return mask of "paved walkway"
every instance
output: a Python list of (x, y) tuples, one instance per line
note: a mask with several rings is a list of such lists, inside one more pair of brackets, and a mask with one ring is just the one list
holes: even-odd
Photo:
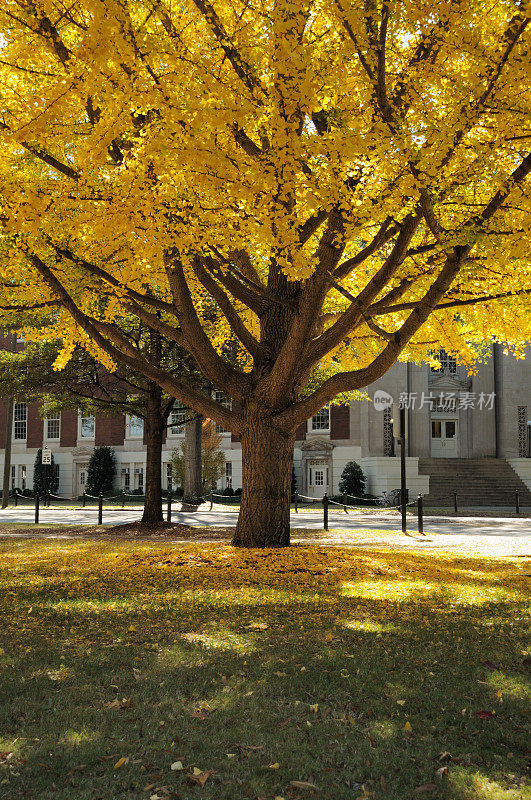
[[(416, 516), (408, 515), (408, 536), (400, 533), (400, 516), (389, 512), (353, 513), (331, 512), (329, 516), (329, 533), (321, 533), (323, 526), (322, 510), (318, 513), (307, 511), (291, 515), (292, 529), (301, 529), (300, 535), (294, 531), (293, 540), (324, 542), (338, 546), (385, 546), (453, 551), (498, 556), (514, 556), (531, 555), (531, 523), (528, 518), (431, 516), (425, 519), (425, 536), (418, 536)], [(225, 528), (235, 526), (238, 510), (200, 510), (194, 513), (178, 511), (179, 505), (173, 507), (172, 520), (189, 526)], [(81, 509), (40, 508), (40, 525), (92, 526), (97, 524), (97, 509)], [(17, 528), (3, 528), (2, 536), (39, 536), (39, 528), (34, 526), (34, 508), (21, 506), (0, 511), (0, 530), (3, 524), (18, 523)], [(103, 524), (107, 526), (133, 522), (140, 518), (141, 508), (104, 509)], [(53, 535), (61, 537), (61, 527)]]

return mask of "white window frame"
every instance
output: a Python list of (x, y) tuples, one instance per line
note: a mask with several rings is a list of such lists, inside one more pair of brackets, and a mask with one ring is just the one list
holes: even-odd
[[(95, 440), (95, 415), (82, 411), (80, 411), (78, 415), (78, 439), (82, 439), (88, 441)], [(83, 420), (92, 418), (93, 422), (93, 431), (91, 436), (83, 435)]]
[[(212, 392), (212, 399), (227, 409), (232, 410), (232, 398), (228, 397), (226, 393), (217, 389)], [(231, 435), (231, 432), (223, 427), (223, 426), (216, 423), (216, 433), (224, 435)]]
[(171, 485), (173, 490), (173, 477), (172, 462), (165, 462), (165, 468), (164, 472), (166, 483), (166, 489), (170, 490), (169, 489)]
[(130, 479), (131, 473), (129, 464), (125, 465), (122, 464), (121, 469), (121, 487), (124, 492), (129, 492), (131, 487), (130, 484)]
[(437, 374), (441, 374), (445, 372), (454, 375), (457, 373), (457, 362), (455, 358), (444, 350), (444, 348), (440, 348), (432, 353), (433, 357), (437, 359), (441, 365), (440, 368), (432, 366), (430, 368), (431, 373)]
[[(44, 422), (44, 441), (60, 441), (61, 421), (61, 412), (55, 412), (50, 416), (45, 417)], [(57, 436), (50, 436), (50, 422), (57, 422)]]
[[(136, 439), (138, 440), (143, 439), (144, 433), (144, 419), (138, 415), (130, 414), (126, 414), (126, 439)], [(132, 433), (132, 424), (133, 420), (140, 420), (142, 429), (140, 433)]]
[[(330, 404), (328, 403), (318, 412), (308, 420), (308, 433), (329, 433), (331, 429), (330, 427), (331, 415)], [(319, 425), (319, 427), (315, 427), (319, 422), (321, 417), (326, 410), (328, 422), (326, 427)]]
[(232, 488), (233, 474), (232, 470), (232, 466), (233, 466), (231, 461), (225, 461), (225, 473), (224, 478), (225, 488)]
[(27, 426), (28, 408), (27, 403), (15, 403), (13, 409), (13, 440), (22, 442), (27, 440)]
[(139, 463), (134, 465), (133, 478), (134, 490), (144, 490), (144, 463)]
[(184, 436), (185, 432), (185, 424), (186, 414), (188, 410), (181, 401), (176, 400), (170, 413), (168, 429), (168, 436)]

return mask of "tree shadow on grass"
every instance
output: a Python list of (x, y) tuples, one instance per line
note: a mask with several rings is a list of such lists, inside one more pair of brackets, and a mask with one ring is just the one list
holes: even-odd
[[(519, 796), (525, 746), (524, 606), (522, 567), (516, 563), (393, 553), (345, 553), (318, 548), (293, 548), (281, 557), (220, 547), (170, 548), (78, 543), (57, 548), (27, 546), (27, 562), (10, 571), (4, 606), (3, 681), (0, 690), (0, 797), (48, 799), (170, 797), (211, 799), (308, 796), (308, 791), (290, 787), (290, 781), (316, 782), (320, 797), (339, 799), (363, 796), (409, 800), (416, 795), (467, 800), (508, 800)], [(201, 788), (191, 775), (193, 768), (215, 771)], [(178, 760), (185, 769), (169, 769)]]

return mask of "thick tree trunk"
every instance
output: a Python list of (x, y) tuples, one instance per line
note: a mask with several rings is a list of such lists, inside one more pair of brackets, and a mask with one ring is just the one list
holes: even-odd
[(185, 443), (184, 466), (185, 475), (184, 498), (185, 503), (201, 497), (202, 493), (201, 441), (202, 425), (203, 417), (198, 415), (185, 424)]
[(163, 433), (165, 425), (161, 409), (161, 388), (153, 384), (149, 391), (145, 422), (146, 430), (146, 465), (145, 488), (145, 504), (141, 524), (146, 525), (154, 524), (163, 520), (162, 499), (161, 471)]
[(295, 438), (295, 434), (287, 434), (272, 426), (270, 422), (256, 415), (248, 415), (241, 439), (243, 471), (241, 505), (233, 545), (243, 547), (285, 547), (290, 545), (290, 494)]

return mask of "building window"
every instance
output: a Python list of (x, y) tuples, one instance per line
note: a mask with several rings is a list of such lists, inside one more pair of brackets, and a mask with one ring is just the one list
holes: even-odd
[(311, 418), (310, 423), (310, 431), (330, 431), (330, 407), (328, 403), (315, 415)]
[(440, 349), (432, 353), (433, 357), (437, 359), (441, 366), (439, 367), (430, 367), (431, 373), (438, 373), (447, 372), (450, 374), (456, 374), (457, 370), (457, 363), (454, 357), (448, 354), (443, 348), (438, 348)]
[(26, 403), (15, 403), (14, 408), (14, 421), (13, 438), (16, 440), (26, 440), (27, 436), (27, 407)]
[(60, 440), (60, 412), (49, 414), (45, 419), (44, 424), (44, 431), (46, 440)]
[[(223, 391), (214, 391), (212, 396), (215, 401), (227, 409), (232, 410), (232, 399), (226, 395)], [(230, 432), (227, 429), (220, 425), (216, 423), (216, 433), (221, 434)]]
[(11, 491), (13, 491), (16, 487), (16, 466), (12, 465), (11, 468)]
[(527, 406), (519, 406), (517, 410), (518, 430), (518, 455), (520, 458), (527, 457), (528, 453), (528, 442), (527, 438), (528, 434), (527, 423)]
[(166, 463), (166, 483), (168, 490), (171, 490), (173, 485), (173, 481), (172, 466), (171, 462)]
[(27, 487), (27, 469), (26, 465), (22, 465), (20, 468), (20, 474), (21, 478), (20, 485), (21, 490), (24, 491)]
[(383, 414), (384, 442), (384, 456), (389, 457), (394, 456), (394, 440), (393, 433), (392, 410), (391, 408), (385, 408)]
[(226, 488), (232, 488), (232, 462), (225, 462), (225, 484)]
[(141, 417), (134, 415), (127, 415), (127, 421), (126, 426), (127, 434), (128, 438), (143, 438), (144, 430), (144, 421)]
[(180, 401), (176, 401), (170, 415), (170, 431), (171, 435), (184, 435), (185, 431), (185, 424), (187, 412), (186, 408)]
[(128, 492), (130, 489), (130, 471), (129, 467), (122, 467), (121, 471), (122, 483), (122, 487), (123, 491)]
[(80, 438), (89, 439), (93, 439), (95, 435), (95, 416), (86, 412), (82, 411), (80, 414), (80, 425), (79, 429), (80, 433)]
[(144, 474), (143, 467), (136, 467), (134, 471), (135, 477), (135, 489), (143, 491), (144, 483)]

